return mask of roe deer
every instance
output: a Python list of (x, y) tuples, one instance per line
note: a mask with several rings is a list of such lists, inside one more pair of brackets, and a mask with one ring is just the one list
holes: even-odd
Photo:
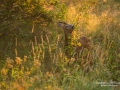
[[(80, 43), (80, 45), (76, 45), (75, 48), (75, 50), (74, 47), (75, 46), (71, 45), (71, 43), (72, 33), (74, 29), (74, 25), (68, 24), (65, 22), (57, 22), (57, 25), (64, 30), (65, 38), (65, 42), (64, 40), (65, 46), (65, 53), (69, 59), (70, 58), (73, 56), (76, 58), (77, 61), (79, 57), (79, 53), (80, 55), (83, 51), (85, 47), (86, 48), (89, 50), (90, 46), (90, 39), (88, 37), (84, 36), (78, 37), (80, 38), (76, 41), (79, 43)], [(75, 55), (71, 55), (71, 48), (73, 51), (74, 48), (74, 54)]]

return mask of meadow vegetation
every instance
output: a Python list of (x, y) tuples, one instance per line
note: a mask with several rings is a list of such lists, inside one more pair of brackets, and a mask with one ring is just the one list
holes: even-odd
[[(0, 23), (1, 21), (0, 28), (0, 90), (119, 90), (120, 86), (120, 1), (118, 0), (58, 0), (2, 0), (0, 6)], [(68, 23), (72, 24), (76, 27), (73, 34), (75, 40), (80, 36), (84, 35), (90, 38), (91, 42), (91, 50), (88, 52), (86, 49), (81, 57), (86, 57), (89, 53), (89, 59), (87, 58), (79, 58), (78, 62), (75, 62), (75, 58), (68, 59), (65, 54), (64, 45), (64, 34), (63, 30), (58, 27), (57, 24), (58, 21), (64, 21)], [(110, 86), (101, 86), (103, 85), (112, 85)]]

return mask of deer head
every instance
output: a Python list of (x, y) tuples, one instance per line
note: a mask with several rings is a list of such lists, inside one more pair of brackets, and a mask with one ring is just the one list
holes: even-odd
[(58, 24), (57, 22), (58, 26), (64, 30), (65, 35), (69, 35), (73, 32), (74, 28), (74, 26), (70, 24), (68, 24), (64, 22), (58, 22)]

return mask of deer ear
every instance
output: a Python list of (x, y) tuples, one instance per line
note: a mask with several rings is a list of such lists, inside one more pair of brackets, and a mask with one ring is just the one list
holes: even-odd
[(61, 22), (57, 22), (57, 24), (60, 28), (62, 26)]

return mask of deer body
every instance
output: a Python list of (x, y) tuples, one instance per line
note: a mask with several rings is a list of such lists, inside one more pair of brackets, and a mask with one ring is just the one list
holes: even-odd
[(70, 58), (73, 56), (72, 54), (71, 56), (71, 48), (73, 50), (75, 46), (74, 54), (74, 57), (77, 59), (79, 58), (79, 54), (83, 52), (84, 48), (85, 48), (89, 49), (90, 45), (90, 39), (85, 36), (82, 36), (76, 41), (82, 45), (76, 45), (76, 46), (71, 45), (71, 40), (72, 42), (71, 37), (72, 39), (72, 33), (74, 29), (74, 26), (70, 24), (68, 24), (64, 22), (59, 22), (57, 23), (59, 27), (60, 27), (64, 30), (65, 38), (65, 42), (64, 40), (65, 44), (65, 53), (69, 59)]

